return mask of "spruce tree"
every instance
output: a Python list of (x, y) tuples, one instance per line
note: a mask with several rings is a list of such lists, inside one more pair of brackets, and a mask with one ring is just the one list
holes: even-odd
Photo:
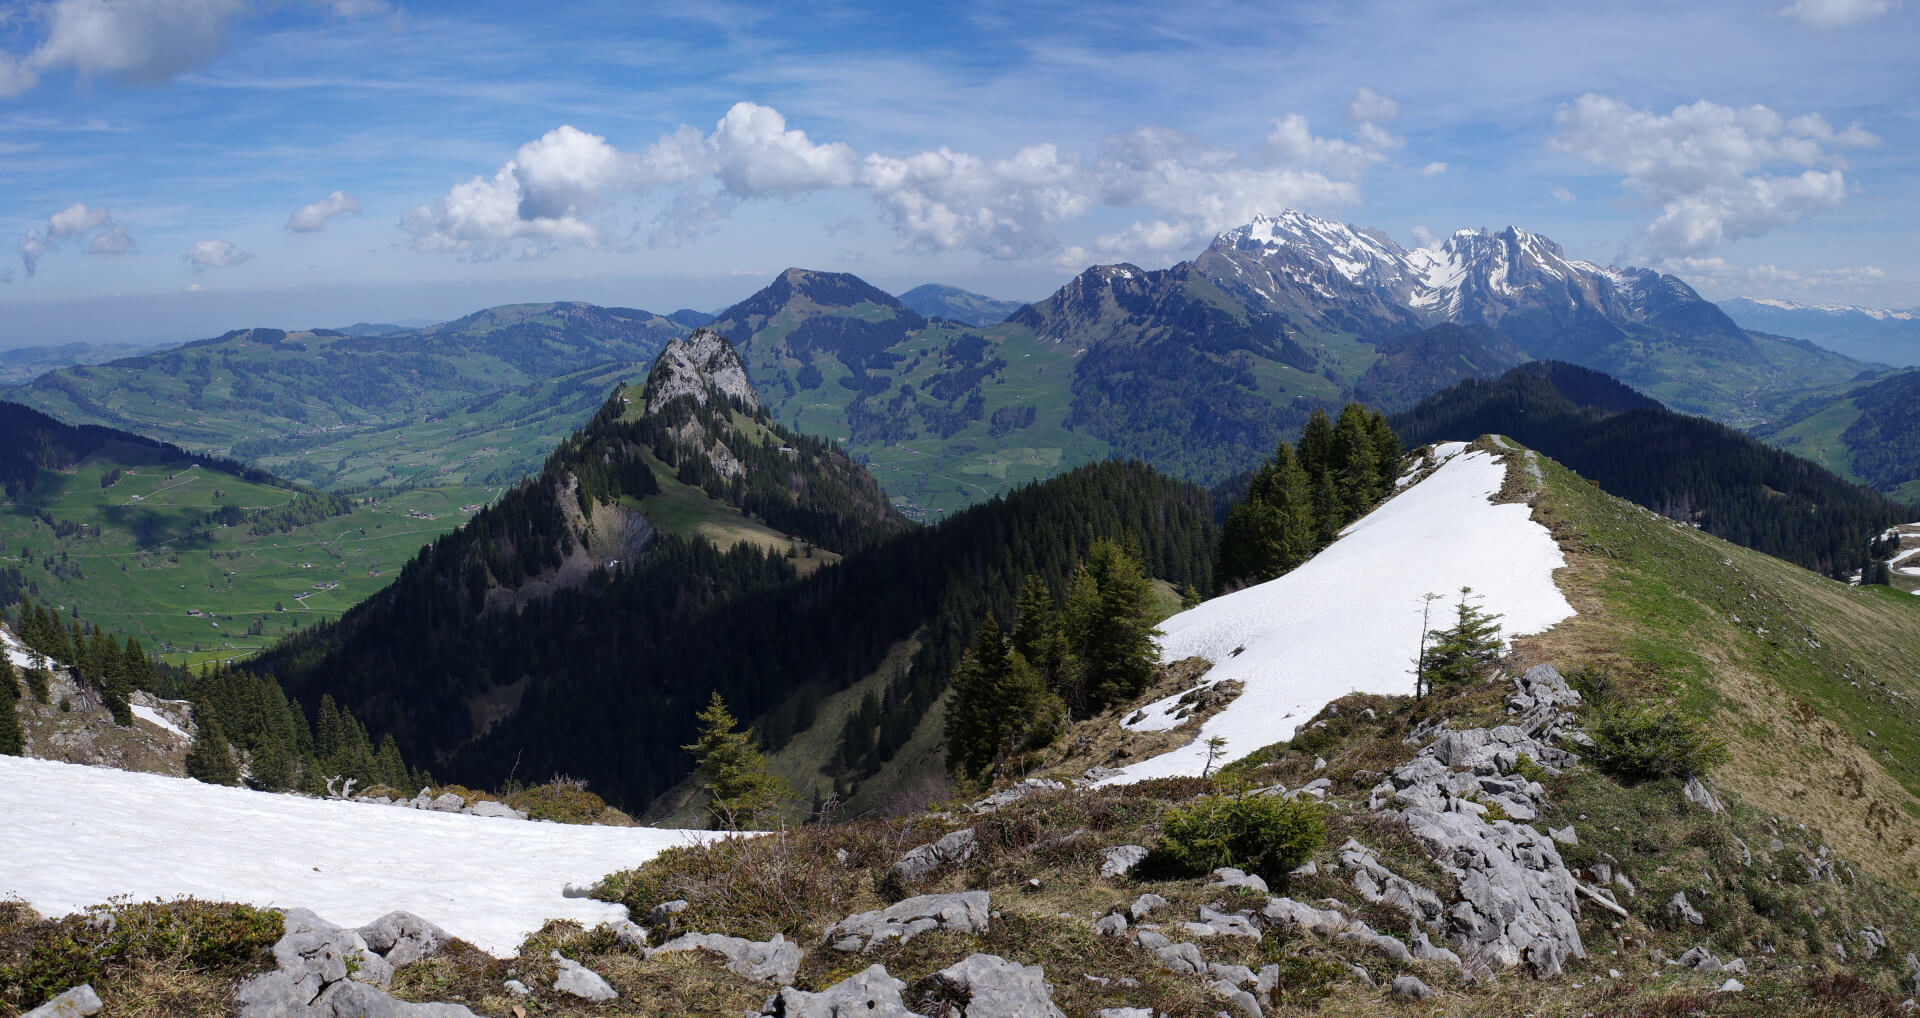
[(1312, 497), (1306, 473), (1285, 443), (1277, 448), (1275, 456), (1256, 473), (1246, 496), (1229, 511), (1222, 534), (1215, 582), (1226, 588), (1257, 584), (1287, 573), (1309, 557), (1316, 547)]
[[(1080, 707), (1088, 716), (1138, 694), (1152, 679), (1159, 662), (1153, 622), (1154, 602), (1151, 583), (1136, 555), (1118, 543), (1105, 538), (1095, 540), (1086, 563), (1078, 571), (1067, 611), (1067, 635), (1070, 650), (1081, 664), (1077, 688)], [(1089, 602), (1085, 592), (1089, 584), (1094, 594)]]
[(24, 739), (16, 707), (21, 695), (21, 691), (10, 657), (0, 650), (0, 755), (22, 755), (24, 748)]
[(1431, 691), (1444, 686), (1461, 684), (1483, 676), (1500, 655), (1505, 643), (1499, 634), (1499, 615), (1488, 613), (1481, 609), (1470, 587), (1462, 586), (1455, 608), (1456, 618), (1453, 626), (1430, 633), (1421, 669), (1425, 688)]
[(709, 796), (708, 807), (714, 829), (744, 830), (777, 811), (781, 802), (792, 795), (791, 789), (768, 769), (767, 762), (755, 745), (752, 730), (736, 731), (738, 723), (718, 691), (713, 693), (708, 707), (697, 715), (701, 730), (696, 742), (682, 747), (693, 754), (702, 785)]
[(229, 744), (217, 718), (203, 704), (196, 705), (195, 718), (198, 731), (193, 746), (186, 759), (186, 768), (189, 777), (211, 784), (236, 785), (240, 784), (240, 774)]
[(1012, 648), (990, 612), (980, 621), (973, 646), (964, 654), (952, 680), (953, 692), (948, 709), (945, 732), (949, 766), (975, 778), (1022, 751), (1051, 743), (1064, 728), (1064, 704), (1058, 696), (1048, 691), (1038, 674), (1018, 651)]
[(1060, 613), (1043, 577), (1035, 573), (1027, 577), (1017, 596), (1015, 606), (1015, 623), (1011, 638), (1013, 647), (1040, 675), (1050, 688), (1057, 688), (1067, 677), (1069, 665), (1065, 638), (1062, 632)]

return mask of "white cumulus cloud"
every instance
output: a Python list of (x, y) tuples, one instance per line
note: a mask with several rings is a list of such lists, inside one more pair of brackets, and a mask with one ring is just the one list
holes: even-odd
[(1790, 17), (1809, 27), (1824, 31), (1864, 22), (1887, 12), (1895, 6), (1894, 0), (1797, 0), (1779, 11), (1782, 16)]
[(133, 241), (128, 229), (113, 219), (107, 209), (76, 203), (51, 215), (44, 223), (33, 226), (19, 240), (17, 245), (26, 276), (30, 279), (37, 273), (41, 259), (70, 240), (85, 240), (88, 253), (113, 255), (122, 254), (131, 249)]
[(362, 211), (356, 198), (337, 189), (321, 201), (304, 205), (292, 213), (284, 227), (287, 231), (307, 233), (324, 230), (329, 219), (335, 216), (345, 214), (359, 215)]
[(1623, 185), (1659, 212), (1645, 231), (1649, 243), (1658, 255), (1702, 255), (1726, 240), (1756, 236), (1841, 204), (1848, 191), (1840, 149), (1878, 144), (1879, 139), (1856, 124), (1838, 133), (1818, 114), (1788, 120), (1763, 105), (1735, 108), (1701, 100), (1663, 115), (1635, 108), (1614, 98), (1589, 93), (1559, 110), (1554, 118), (1561, 131), (1548, 141), (1550, 148), (1624, 173)]
[(1430, 176), (1436, 176), (1446, 173), (1449, 167), (1447, 163), (1443, 161), (1433, 161), (1422, 167), (1419, 172), (1423, 175)]
[(182, 260), (198, 270), (229, 267), (251, 259), (251, 254), (238, 249), (228, 242), (221, 240), (208, 239), (194, 242), (182, 256)]
[(401, 221), (415, 249), (488, 259), (512, 251), (532, 256), (564, 246), (604, 244), (617, 233), (612, 210), (617, 198), (663, 192), (666, 200), (648, 238), (656, 245), (682, 243), (711, 228), (745, 202), (848, 189), (869, 195), (894, 230), (901, 248), (928, 252), (967, 249), (1000, 260), (1038, 256), (1061, 250), (1053, 228), (1099, 207), (1148, 209), (1156, 214), (1110, 237), (1117, 245), (1154, 246), (1192, 239), (1282, 207), (1349, 205), (1358, 201), (1357, 177), (1401, 142), (1366, 120), (1356, 132), (1358, 141), (1315, 136), (1299, 116), (1280, 118), (1267, 144), (1249, 153), (1213, 148), (1169, 129), (1143, 128), (1110, 136), (1092, 152), (1068, 152), (1048, 143), (1031, 144), (997, 160), (942, 147), (902, 156), (860, 152), (842, 141), (814, 139), (771, 107), (743, 101), (729, 108), (709, 132), (684, 125), (634, 152), (620, 151), (603, 138), (566, 125), (523, 147), (496, 174), (457, 185), (441, 200), (411, 210)]

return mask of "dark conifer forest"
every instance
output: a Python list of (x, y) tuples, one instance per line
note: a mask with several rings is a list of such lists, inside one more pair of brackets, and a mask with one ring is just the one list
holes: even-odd
[(1608, 492), (1725, 539), (1829, 575), (1844, 575), (1867, 564), (1869, 542), (1888, 526), (1913, 518), (1914, 512), (1865, 487), (1850, 484), (1819, 466), (1705, 418), (1674, 413), (1602, 373), (1550, 360), (1524, 365), (1495, 380), (1464, 381), (1389, 419), (1409, 447), (1445, 440), (1470, 440), (1488, 432), (1505, 435), (1562, 463)]

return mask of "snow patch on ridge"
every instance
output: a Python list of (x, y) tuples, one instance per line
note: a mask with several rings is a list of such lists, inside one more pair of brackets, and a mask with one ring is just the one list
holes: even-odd
[(191, 735), (163, 715), (157, 710), (144, 704), (131, 704), (131, 710), (134, 716), (158, 726), (184, 739), (191, 740)]
[(46, 915), (61, 915), (126, 894), (136, 901), (185, 895), (261, 906), (304, 907), (352, 928), (397, 909), (413, 912), (496, 956), (511, 957), (521, 940), (552, 918), (574, 919), (589, 927), (627, 917), (623, 906), (563, 895), (563, 888), (641, 864), (665, 849), (713, 839), (713, 832), (521, 822), (257, 792), (144, 773), (0, 755), (0, 897), (15, 894)]
[(1230, 758), (1289, 738), (1328, 702), (1353, 691), (1410, 695), (1421, 624), (1422, 595), (1433, 591), (1449, 598), (1435, 605), (1434, 627), (1439, 628), (1461, 586), (1471, 586), (1485, 610), (1502, 615), (1503, 636), (1540, 632), (1576, 613), (1551, 578), (1566, 563), (1555, 541), (1524, 504), (1492, 504), (1506, 469), (1493, 455), (1450, 444), (1436, 451), (1446, 459), (1433, 473), (1350, 526), (1334, 544), (1286, 576), (1209, 601), (1162, 623), (1162, 656), (1170, 661), (1198, 655), (1215, 663), (1201, 681), (1240, 680), (1243, 694), (1203, 725), (1191, 744), (1128, 766), (1102, 784), (1202, 773), (1207, 764), (1206, 738), (1225, 736)]

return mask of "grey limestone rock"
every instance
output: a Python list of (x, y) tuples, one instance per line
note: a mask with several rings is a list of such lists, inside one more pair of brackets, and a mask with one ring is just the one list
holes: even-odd
[[(236, 994), (238, 1018), (473, 1018), (464, 1006), (440, 1003), (415, 1003), (396, 1000), (382, 990), (392, 976), (393, 964), (375, 950), (361, 931), (336, 927), (306, 909), (284, 909), (284, 934), (273, 948), (277, 969), (243, 981)], [(391, 913), (367, 927), (388, 952), (410, 961), (407, 954), (419, 951), (437, 935), (444, 944), (445, 934), (429, 923), (405, 913)]]
[(463, 811), (469, 814), (482, 817), (503, 818), (522, 820), (527, 819), (527, 814), (502, 803), (491, 800), (480, 800)]
[(25, 1014), (22, 1018), (79, 1018), (96, 1014), (104, 1005), (90, 984), (81, 984), (62, 993)]
[(530, 995), (531, 991), (524, 983), (517, 979), (508, 979), (503, 984), (504, 988), (510, 993), (518, 997), (524, 997)]
[(799, 945), (776, 933), (770, 941), (757, 942), (737, 937), (690, 932), (647, 952), (648, 959), (663, 953), (698, 950), (717, 955), (724, 959), (728, 969), (748, 978), (772, 983), (786, 983), (792, 980), (801, 963), (803, 953)]
[(977, 844), (974, 829), (968, 828), (949, 833), (934, 842), (916, 847), (908, 852), (891, 867), (890, 873), (908, 885), (919, 882), (948, 866), (962, 865), (973, 856)]
[(809, 992), (786, 986), (768, 999), (762, 1009), (762, 1015), (774, 1018), (926, 1018), (907, 1009), (901, 996), (907, 984), (890, 976), (884, 967), (876, 964), (820, 992)]
[(1703, 925), (1705, 921), (1701, 913), (1691, 905), (1686, 896), (1684, 891), (1677, 891), (1669, 901), (1666, 907), (1668, 915), (1680, 918), (1687, 923), (1693, 925)]
[(1700, 946), (1695, 946), (1683, 953), (1677, 960), (1680, 965), (1705, 973), (1719, 972), (1722, 968), (1722, 963), (1709, 952)]
[(566, 958), (555, 951), (550, 956), (557, 966), (554, 989), (594, 1003), (600, 1003), (617, 998), (618, 994), (604, 978), (576, 961)]
[(1061, 791), (1067, 787), (1061, 782), (1039, 778), (1028, 778), (971, 804), (967, 809), (977, 813), (993, 812), (1002, 807), (1040, 792)]
[(1409, 938), (1409, 949), (1415, 961), (1436, 961), (1448, 963), (1459, 969), (1463, 967), (1462, 960), (1456, 952), (1433, 944), (1426, 933), (1416, 929)]
[(1393, 979), (1391, 986), (1391, 993), (1397, 998), (1423, 1000), (1434, 996), (1434, 991), (1418, 978), (1412, 975), (1402, 975)]
[(1149, 1008), (1121, 1007), (1119, 1008), (1104, 1008), (1095, 1012), (1095, 1018), (1155, 1018), (1154, 1012)]
[(1263, 895), (1270, 892), (1266, 881), (1257, 875), (1248, 874), (1236, 868), (1227, 867), (1214, 870), (1207, 886), (1225, 888), (1243, 888)]
[(1380, 862), (1375, 852), (1353, 839), (1348, 839), (1339, 850), (1340, 865), (1354, 872), (1353, 882), (1356, 889), (1366, 901), (1377, 903), (1383, 902), (1395, 905), (1415, 920), (1425, 923), (1434, 923), (1440, 920), (1445, 910), (1444, 905), (1436, 893), (1397, 874)]
[(1137, 934), (1137, 942), (1156, 957), (1163, 969), (1178, 974), (1200, 975), (1208, 972), (1208, 965), (1196, 946), (1190, 943), (1174, 943), (1164, 936), (1151, 930), (1140, 930)]
[(700, 328), (686, 339), (670, 341), (658, 356), (644, 395), (647, 413), (656, 414), (676, 397), (691, 395), (701, 407), (707, 403), (710, 388), (718, 390), (723, 396), (739, 400), (757, 410), (759, 404), (739, 355), (724, 337), (708, 329)]
[(650, 942), (650, 935), (647, 929), (629, 920), (621, 920), (608, 925), (621, 946), (644, 951)]
[(1094, 926), (1097, 933), (1103, 936), (1124, 936), (1129, 927), (1128, 920), (1124, 915), (1114, 913), (1104, 916), (1095, 922)]
[(1154, 909), (1164, 907), (1169, 903), (1162, 896), (1152, 893), (1146, 893), (1139, 896), (1132, 904), (1129, 910), (1132, 919), (1136, 922), (1146, 919)]
[(1744, 984), (1733, 978), (1728, 978), (1719, 988), (1718, 992), (1739, 992), (1745, 989)]
[(1405, 944), (1396, 938), (1375, 932), (1361, 923), (1354, 923), (1351, 928), (1335, 934), (1334, 939), (1341, 942), (1353, 943), (1374, 949), (1401, 965), (1410, 963), (1413, 959), (1411, 953)]
[(1347, 927), (1348, 922), (1345, 916), (1337, 910), (1320, 909), (1289, 898), (1271, 898), (1261, 915), (1271, 923), (1298, 926), (1327, 937)]
[(1198, 911), (1200, 921), (1182, 923), (1182, 929), (1192, 935), (1205, 937), (1224, 936), (1260, 940), (1262, 935), (1259, 930), (1246, 915), (1222, 913), (1202, 905)]
[(1109, 848), (1103, 853), (1100, 874), (1103, 879), (1113, 879), (1129, 875), (1149, 854), (1148, 849), (1138, 845), (1123, 845)]
[(684, 900), (674, 900), (657, 904), (650, 910), (648, 921), (652, 928), (663, 928), (670, 932), (674, 932), (678, 924), (678, 917), (690, 908), (690, 904)]
[(867, 952), (893, 939), (904, 943), (923, 932), (938, 928), (965, 933), (986, 932), (989, 920), (989, 895), (983, 891), (968, 891), (951, 894), (925, 895), (910, 898), (883, 909), (851, 916), (838, 923), (828, 933), (826, 942), (836, 950)]
[(964, 1018), (1065, 1018), (1063, 1012), (1052, 1003), (1053, 988), (1047, 983), (1041, 966), (1024, 966), (990, 954), (977, 953), (935, 974), (934, 978), (950, 990), (965, 996)]
[(465, 807), (465, 803), (461, 796), (452, 792), (447, 792), (430, 800), (427, 807), (432, 810), (443, 812), (461, 812)]
[(369, 949), (382, 955), (389, 964), (397, 968), (434, 955), (451, 939), (445, 931), (429, 921), (404, 911), (394, 911), (357, 930)]
[(1684, 796), (1690, 801), (1706, 809), (1710, 812), (1719, 812), (1724, 808), (1715, 795), (1695, 776), (1690, 775), (1683, 789)]

